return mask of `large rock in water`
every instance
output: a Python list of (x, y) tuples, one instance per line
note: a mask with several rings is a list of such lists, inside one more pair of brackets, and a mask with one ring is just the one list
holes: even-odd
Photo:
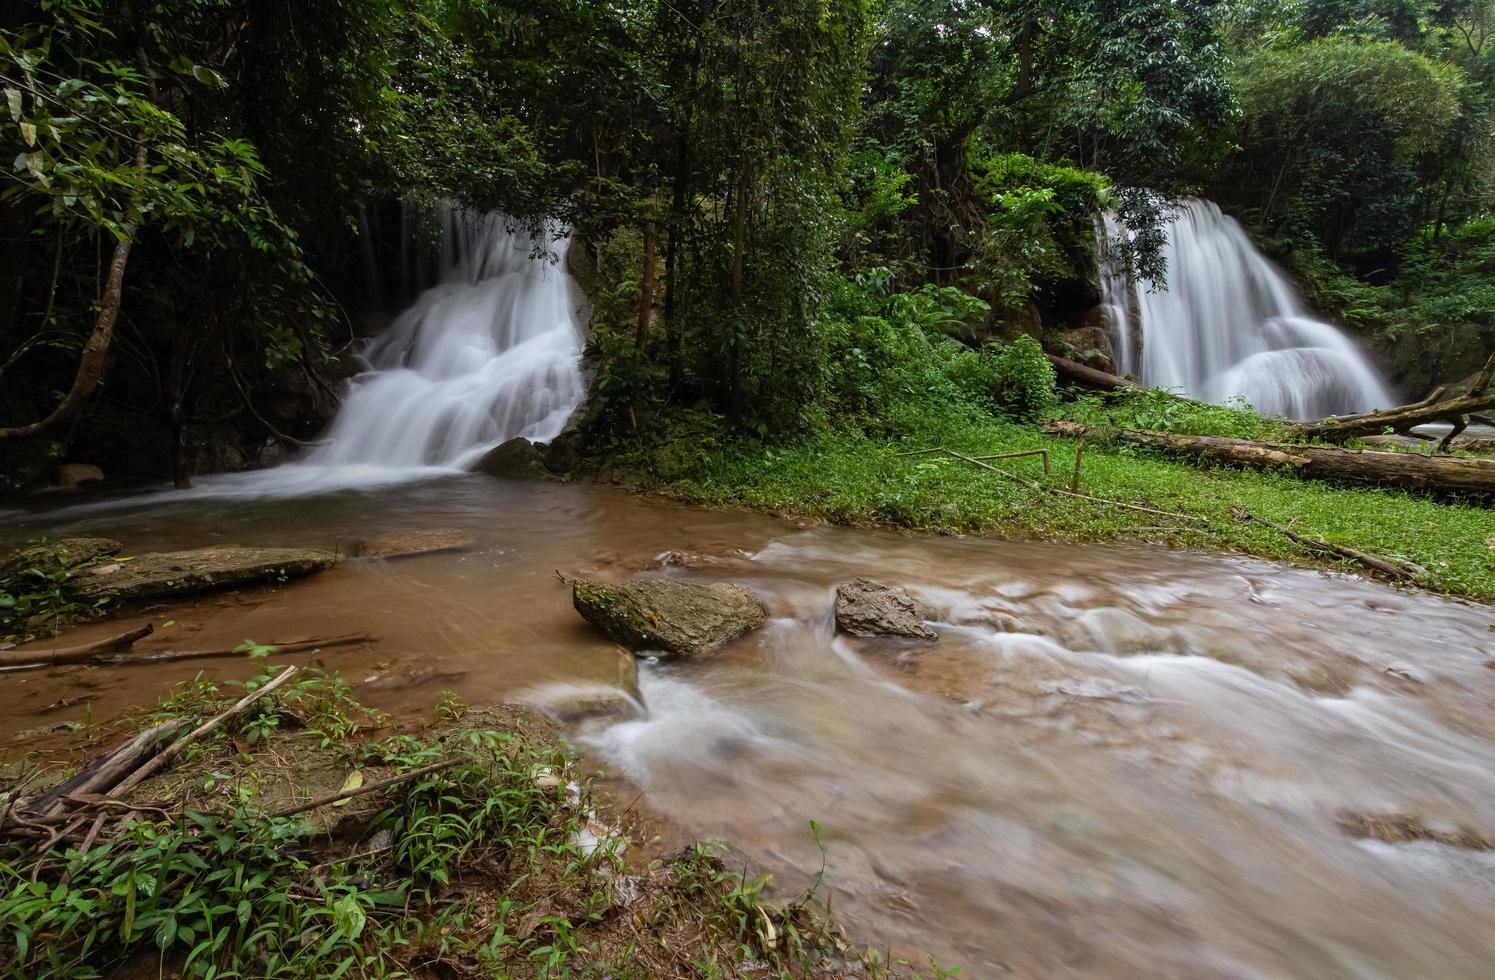
[(110, 598), (120, 601), (151, 600), (260, 582), (274, 583), (326, 569), (337, 562), (331, 552), (306, 549), (225, 547), (186, 551), (141, 554), (129, 560), (107, 563), (85, 569), (69, 580), (68, 587), (77, 597), (88, 600)]
[(756, 594), (741, 585), (718, 584), (706, 585), (662, 579), (635, 578), (617, 585), (579, 578), (573, 582), (573, 604), (577, 611), (611, 638), (633, 650), (654, 650), (669, 654), (690, 656), (720, 646), (763, 624), (768, 610)]
[(474, 471), (498, 478), (513, 479), (546, 479), (552, 475), (545, 465), (545, 447), (541, 444), (519, 437), (504, 442), (485, 453), (473, 467)]
[(905, 590), (860, 578), (837, 587), (835, 605), (835, 619), (838, 630), (858, 636), (882, 636), (905, 637), (932, 641), (938, 638), (937, 632), (923, 621), (915, 602)]
[(35, 569), (49, 575), (119, 552), (123, 546), (119, 541), (105, 538), (66, 538), (20, 549), (0, 562), (0, 583), (11, 581), (29, 570)]

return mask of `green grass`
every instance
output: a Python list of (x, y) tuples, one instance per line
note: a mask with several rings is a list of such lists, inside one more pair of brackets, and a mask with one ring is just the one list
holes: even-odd
[(748, 440), (730, 441), (711, 454), (679, 455), (667, 471), (655, 471), (652, 483), (684, 501), (814, 517), (837, 523), (894, 525), (918, 530), (1089, 542), (1154, 540), (1192, 549), (1244, 553), (1300, 564), (1326, 565), (1276, 530), (1232, 519), (1233, 506), (1310, 536), (1415, 563), (1428, 569), (1423, 583), (1432, 590), (1483, 600), (1495, 599), (1495, 513), (1480, 507), (1438, 501), (1400, 491), (1335, 487), (1278, 473), (1211, 468), (1166, 459), (1139, 448), (1087, 444), (1082, 463), (1080, 492), (1191, 516), (1190, 522), (1037, 491), (953, 457), (898, 456), (899, 452), (941, 445), (972, 455), (1042, 448), (1051, 452), (1052, 474), (1045, 476), (1038, 458), (998, 461), (1005, 470), (1049, 487), (1068, 487), (1076, 442), (1046, 435), (1033, 426), (957, 416), (919, 426), (918, 433), (896, 441), (873, 439), (861, 434), (821, 434), (783, 447)]

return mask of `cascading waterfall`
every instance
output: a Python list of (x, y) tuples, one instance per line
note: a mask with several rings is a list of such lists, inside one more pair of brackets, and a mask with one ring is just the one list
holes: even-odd
[(1396, 399), (1363, 352), (1338, 328), (1313, 317), (1304, 309), (1288, 279), (1258, 251), (1242, 227), (1211, 202), (1189, 198), (1174, 205), (1165, 248), (1167, 287), (1155, 290), (1131, 281), (1103, 244), (1127, 233), (1108, 217), (1104, 230), (1100, 285), (1112, 331), (1118, 371), (1131, 374), (1150, 387), (1177, 389), (1192, 397), (1217, 402), (1239, 395), (1264, 415), (1308, 419), (1389, 407)]
[[(363, 351), (370, 370), (356, 377), (322, 445), (308, 454), (300, 465), (323, 467), (365, 464), (387, 468), (464, 467), (494, 444), (519, 436), (544, 442), (557, 436), (585, 392), (580, 366), (582, 340), (569, 279), (563, 269), (568, 240), (554, 227), (540, 240), (507, 229), (504, 217), (440, 205), (437, 211), (442, 227), (439, 283), (427, 290)], [(559, 263), (535, 256), (538, 248), (559, 254)]]

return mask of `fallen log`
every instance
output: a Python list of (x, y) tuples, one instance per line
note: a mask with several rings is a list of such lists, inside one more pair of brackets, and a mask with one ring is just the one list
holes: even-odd
[(1340, 442), (1357, 436), (1379, 434), (1388, 430), (1404, 434), (1416, 426), (1437, 422), (1449, 422), (1452, 428), (1439, 444), (1440, 451), (1446, 451), (1453, 441), (1467, 426), (1472, 418), (1495, 408), (1495, 355), (1492, 355), (1468, 389), (1455, 397), (1439, 400), (1444, 393), (1443, 387), (1417, 403), (1356, 415), (1331, 418), (1289, 426), (1285, 432), (1290, 438)]
[(1252, 469), (1285, 469), (1305, 478), (1340, 483), (1385, 486), (1428, 491), (1446, 495), (1473, 496), (1495, 495), (1495, 459), (1486, 459), (1346, 449), (1337, 447), (1261, 442), (1223, 437), (1187, 435), (1085, 425), (1072, 422), (1058, 421), (1044, 424), (1045, 432), (1072, 437), (1102, 437)]
[(90, 661), (95, 659), (103, 652), (115, 653), (132, 645), (138, 640), (150, 635), (155, 629), (150, 623), (105, 639), (71, 647), (40, 650), (6, 651), (0, 654), (0, 666), (22, 666), (26, 665), (43, 666)]
[(1059, 375), (1088, 387), (1109, 391), (1138, 387), (1135, 383), (1129, 379), (1105, 372), (1051, 353), (1046, 357)]
[[(16, 670), (38, 669), (63, 663), (114, 666), (124, 666), (186, 660), (237, 656), (244, 652), (243, 647), (185, 650), (161, 650), (126, 653), (118, 652), (118, 645), (112, 646), (106, 641), (101, 641), (93, 651), (86, 651), (86, 645), (75, 649), (68, 659), (56, 659), (47, 651), (16, 651), (0, 654), (0, 666)], [(278, 654), (300, 652), (376, 642), (377, 637), (367, 634), (351, 634), (332, 637), (314, 637), (281, 643), (264, 644)]]

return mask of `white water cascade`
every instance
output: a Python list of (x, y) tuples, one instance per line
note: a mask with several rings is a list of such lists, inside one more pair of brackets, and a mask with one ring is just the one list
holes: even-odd
[[(1165, 250), (1167, 287), (1156, 291), (1130, 281), (1103, 247), (1101, 286), (1115, 345), (1118, 372), (1132, 375), (1150, 387), (1177, 389), (1192, 397), (1218, 403), (1238, 394), (1264, 415), (1304, 419), (1366, 411), (1395, 404), (1395, 397), (1361, 350), (1338, 328), (1307, 313), (1287, 278), (1257, 250), (1242, 227), (1211, 202), (1189, 198), (1176, 204)], [(1126, 232), (1108, 218), (1103, 233), (1110, 242)]]
[[(441, 206), (436, 211), (441, 223), (440, 283), (428, 289), (362, 352), (371, 369), (356, 377), (322, 445), (296, 465), (323, 467), (363, 464), (382, 468), (465, 467), (493, 445), (517, 436), (545, 442), (557, 436), (586, 392), (580, 368), (582, 340), (570, 281), (564, 270), (567, 239), (552, 228), (541, 243), (522, 233), (506, 230), (504, 217)], [(537, 245), (559, 255), (558, 263), (535, 256)]]

